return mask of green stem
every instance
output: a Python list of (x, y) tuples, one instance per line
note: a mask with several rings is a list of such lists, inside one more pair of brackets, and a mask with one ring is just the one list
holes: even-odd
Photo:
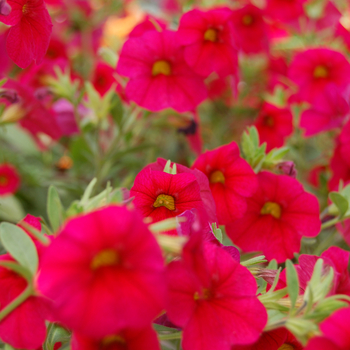
[(159, 341), (160, 340), (166, 340), (181, 339), (182, 337), (182, 332), (174, 332), (176, 333), (164, 334), (160, 334), (162, 335), (158, 334)]
[(0, 322), (13, 311), (24, 302), (31, 296), (33, 295), (34, 290), (32, 284), (29, 284), (23, 292), (9, 304), (3, 309), (1, 310), (0, 315)]
[(326, 222), (321, 225), (321, 230), (323, 230), (332, 226), (336, 224), (341, 221), (338, 217), (335, 218)]

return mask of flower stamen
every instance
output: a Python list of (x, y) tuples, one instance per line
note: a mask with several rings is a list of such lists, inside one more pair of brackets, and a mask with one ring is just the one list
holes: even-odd
[(159, 60), (154, 63), (152, 69), (152, 75), (155, 76), (162, 74), (166, 76), (172, 75), (171, 74), (171, 66), (169, 62), (165, 60)]
[(218, 31), (216, 29), (210, 28), (204, 33), (204, 38), (206, 41), (217, 42), (218, 40)]
[(157, 198), (153, 205), (153, 207), (159, 207), (163, 206), (170, 210), (175, 210), (175, 201), (173, 197), (169, 195), (164, 194), (160, 194)]
[(225, 177), (223, 173), (221, 171), (217, 170), (210, 174), (209, 179), (210, 183), (220, 183), (225, 184)]
[(116, 251), (112, 249), (105, 249), (107, 250), (103, 250), (96, 255), (94, 257), (90, 265), (92, 270), (95, 270), (101, 267), (111, 266), (116, 265), (119, 263), (119, 257)]
[(262, 208), (260, 213), (263, 215), (267, 215), (269, 214), (275, 218), (278, 219), (281, 217), (282, 210), (280, 205), (274, 202), (266, 202)]

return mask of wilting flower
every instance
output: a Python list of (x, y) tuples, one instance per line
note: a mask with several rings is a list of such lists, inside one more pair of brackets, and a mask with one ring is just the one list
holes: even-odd
[(309, 49), (296, 55), (291, 64), (289, 70), (289, 78), (299, 86), (299, 91), (298, 95), (301, 100), (313, 102), (315, 98), (323, 92), (327, 85), (334, 84), (338, 87), (341, 93), (350, 85), (350, 65), (347, 59), (342, 53), (326, 48), (317, 48), (313, 49)]
[(236, 261), (226, 252), (216, 245), (209, 243), (204, 243), (202, 250), (201, 245), (190, 240), (184, 249), (182, 261), (172, 261), (168, 268), (169, 300), (167, 308), (168, 317), (174, 324), (183, 328), (183, 335), (182, 346), (184, 350), (210, 350), (214, 349), (229, 350), (233, 344), (248, 344), (257, 340), (267, 320), (267, 315), (264, 307), (256, 297), (256, 283), (250, 272)]
[(20, 178), (17, 172), (17, 171), (12, 165), (8, 164), (0, 164), (0, 196), (2, 196), (12, 194), (16, 192), (20, 185)]
[(217, 72), (220, 76), (237, 75), (238, 59), (237, 53), (238, 48), (233, 38), (233, 27), (231, 19), (232, 11), (228, 8), (217, 8), (207, 11), (203, 11), (195, 9), (186, 13), (181, 17), (179, 25), (178, 34), (179, 41), (184, 47), (184, 56), (187, 63), (195, 72), (201, 75), (206, 76), (213, 72)]
[(48, 248), (44, 256), (38, 282), (39, 288), (42, 293), (53, 301), (54, 315), (58, 320), (73, 330), (91, 337), (102, 338), (126, 328), (141, 328), (147, 326), (157, 315), (162, 309), (164, 301), (163, 262), (161, 251), (155, 239), (136, 211), (130, 211), (124, 207), (110, 206), (70, 220), (63, 228), (57, 237)]
[(8, 34), (6, 47), (9, 56), (19, 67), (24, 68), (28, 67), (33, 60), (37, 64), (41, 63), (46, 53), (49, 43), (52, 30), (52, 25), (51, 18), (46, 8), (43, 0), (8, 0), (8, 3), (11, 7), (11, 12), (8, 16), (0, 15), (0, 21), (7, 25), (11, 26)]
[(226, 226), (227, 233), (234, 243), (240, 247), (244, 251), (262, 251), (268, 260), (275, 259), (280, 263), (289, 258), (293, 258), (294, 252), (299, 252), (301, 239), (303, 236), (310, 237), (316, 236), (320, 232), (319, 205), (318, 201), (315, 196), (304, 191), (301, 185), (297, 180), (285, 175), (277, 175), (263, 171), (258, 174), (259, 186), (253, 197), (247, 199), (247, 211), (243, 217)]
[(238, 218), (243, 216), (247, 208), (246, 198), (252, 196), (256, 189), (257, 183), (256, 176), (249, 164), (239, 156), (239, 150), (236, 142), (231, 143), (220, 147), (211, 151), (206, 152), (197, 158), (192, 167), (201, 171), (208, 177), (210, 186), (216, 205), (217, 215), (219, 224), (226, 224)]
[(151, 30), (146, 32), (141, 37), (130, 38), (123, 46), (117, 66), (117, 73), (130, 78), (125, 91), (128, 98), (145, 108), (154, 111), (158, 111), (167, 108), (172, 108), (179, 112), (191, 111), (208, 96), (205, 85), (202, 78), (195, 74), (192, 69), (188, 67), (183, 57), (183, 53), (176, 33), (171, 31), (165, 30), (161, 32)]
[(291, 135), (293, 131), (293, 117), (289, 109), (285, 108), (281, 108), (265, 102), (261, 109), (255, 124), (259, 133), (261, 143), (267, 142), (266, 150), (269, 151), (274, 148), (280, 147), (284, 145), (284, 142), (287, 136)]

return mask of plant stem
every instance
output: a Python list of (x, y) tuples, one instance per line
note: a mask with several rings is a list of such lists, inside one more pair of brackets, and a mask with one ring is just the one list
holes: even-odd
[(341, 220), (337, 217), (333, 219), (326, 222), (321, 225), (321, 230), (323, 230), (332, 226), (338, 223)]
[(0, 315), (0, 322), (13, 311), (24, 302), (31, 296), (33, 295), (34, 290), (32, 284), (29, 284), (23, 292), (9, 304), (3, 309), (1, 310)]
[(164, 334), (158, 334), (159, 341), (160, 340), (164, 340), (181, 339), (182, 337), (182, 332), (174, 332), (176, 333)]

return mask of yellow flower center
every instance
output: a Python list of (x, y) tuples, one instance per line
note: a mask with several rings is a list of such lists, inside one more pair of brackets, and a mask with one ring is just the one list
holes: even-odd
[(0, 179), (0, 186), (4, 186), (8, 185), (9, 181), (7, 177), (6, 176), (2, 176), (1, 174)]
[(314, 69), (313, 76), (316, 78), (327, 78), (329, 76), (329, 72), (327, 68), (323, 65), (319, 65)]
[(28, 7), (27, 3), (23, 5), (22, 9), (22, 13), (25, 14), (28, 12)]
[(209, 179), (210, 183), (221, 183), (225, 184), (225, 179), (224, 175), (221, 171), (217, 170), (210, 174)]
[(196, 292), (194, 294), (194, 300), (206, 300), (210, 298), (211, 296), (211, 291), (209, 289), (205, 288), (203, 288), (201, 292), (202, 293)]
[(103, 250), (96, 255), (93, 259), (90, 265), (93, 270), (95, 270), (101, 267), (117, 265), (119, 262), (119, 257), (116, 251), (112, 249), (105, 249), (107, 250)]
[(169, 62), (164, 60), (159, 60), (154, 63), (152, 69), (152, 75), (155, 76), (162, 74), (168, 76), (171, 74), (171, 66)]
[(211, 28), (207, 30), (206, 31), (204, 34), (204, 39), (208, 41), (215, 42), (219, 41), (218, 40), (218, 31), (215, 29)]
[(251, 25), (253, 22), (253, 17), (250, 15), (245, 15), (244, 17), (243, 15), (242, 22), (243, 24), (247, 26)]
[(274, 126), (274, 120), (273, 118), (269, 116), (265, 116), (263, 120), (263, 123), (265, 126), (272, 127)]
[(280, 350), (293, 350), (295, 349), (293, 345), (287, 344), (283, 344), (282, 346), (277, 349)]
[(159, 207), (163, 206), (170, 210), (175, 210), (175, 201), (173, 197), (169, 195), (164, 194), (160, 194), (157, 198), (153, 205), (153, 207)]
[(119, 335), (110, 335), (105, 337), (104, 337), (102, 341), (102, 345), (104, 345), (104, 346), (116, 343), (123, 344), (123, 345), (127, 343), (126, 342), (124, 338)]
[(266, 202), (262, 208), (260, 213), (263, 215), (267, 215), (269, 214), (273, 216), (274, 218), (278, 219), (282, 216), (281, 215), (282, 210), (280, 205), (276, 203), (272, 202)]

